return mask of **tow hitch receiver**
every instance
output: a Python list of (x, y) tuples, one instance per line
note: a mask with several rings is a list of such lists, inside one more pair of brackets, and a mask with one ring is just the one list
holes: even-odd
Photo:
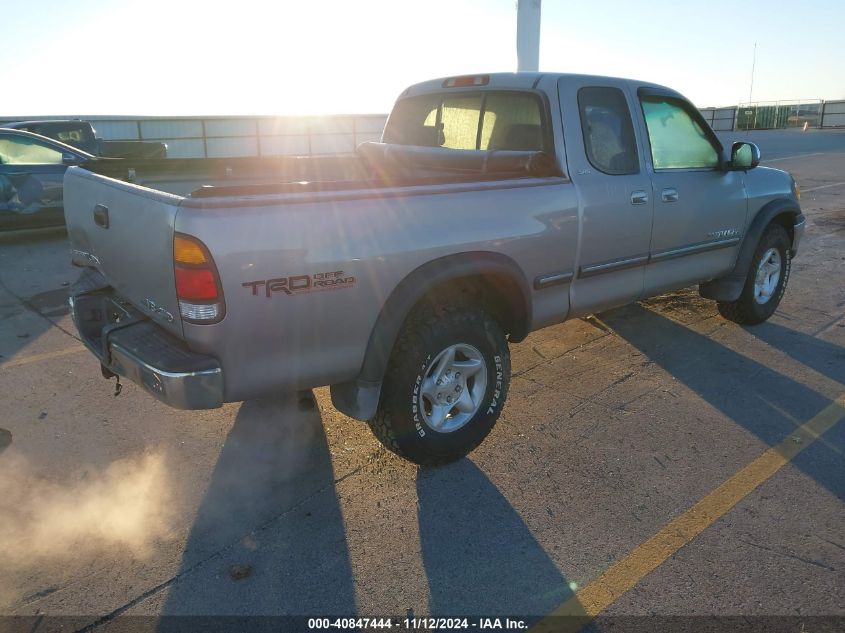
[(120, 382), (120, 376), (108, 369), (105, 365), (101, 364), (101, 371), (102, 375), (105, 379), (109, 379), (115, 376), (116, 380), (114, 394), (112, 394), (116, 397), (121, 394), (122, 389), (122, 385)]

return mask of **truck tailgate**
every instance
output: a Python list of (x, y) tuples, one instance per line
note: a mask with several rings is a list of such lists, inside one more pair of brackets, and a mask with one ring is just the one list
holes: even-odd
[(64, 181), (64, 209), (73, 263), (97, 268), (119, 296), (171, 332), (181, 337), (182, 328), (175, 284), (173, 257), (174, 223), (181, 197), (141, 187), (94, 174), (79, 167), (67, 169)]

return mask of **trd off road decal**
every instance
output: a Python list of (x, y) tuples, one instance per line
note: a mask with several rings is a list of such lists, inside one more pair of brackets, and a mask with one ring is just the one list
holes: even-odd
[(335, 290), (353, 287), (356, 282), (355, 276), (346, 276), (343, 270), (318, 273), (311, 275), (299, 275), (247, 282), (242, 283), (242, 287), (251, 288), (253, 296), (262, 295), (269, 299), (275, 293), (282, 293), (290, 295), (320, 291)]

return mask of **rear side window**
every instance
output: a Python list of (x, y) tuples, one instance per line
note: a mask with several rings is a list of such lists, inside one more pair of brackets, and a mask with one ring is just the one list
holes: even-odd
[(386, 142), (408, 145), (418, 145), (468, 150), (500, 150), (541, 151), (545, 149), (545, 121), (540, 100), (534, 94), (514, 92), (473, 92), (467, 93), (425, 95), (401, 100), (395, 106), (385, 131), (384, 137)]
[(630, 111), (621, 89), (609, 87), (586, 87), (578, 91), (578, 99), (581, 123), (586, 153), (589, 161), (595, 168), (607, 174), (614, 175), (636, 174), (640, 171), (636, 143)]
[(718, 154), (701, 125), (685, 107), (681, 101), (670, 97), (648, 96), (641, 99), (642, 107), (650, 142), (654, 169), (689, 169), (716, 168), (719, 160)]

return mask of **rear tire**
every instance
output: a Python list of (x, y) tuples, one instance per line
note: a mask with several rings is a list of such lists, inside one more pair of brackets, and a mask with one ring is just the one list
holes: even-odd
[(376, 416), (369, 423), (374, 434), (389, 450), (404, 458), (421, 465), (443, 464), (462, 458), (479, 445), (492, 429), (504, 406), (510, 378), (510, 358), (507, 340), (498, 323), (482, 307), (461, 305), (445, 305), (436, 307), (425, 306), (413, 312), (405, 322), (394, 346), (383, 383), (382, 393)]
[(717, 302), (719, 313), (726, 319), (744, 325), (754, 325), (766, 321), (777, 309), (786, 287), (791, 267), (789, 235), (781, 225), (771, 224), (766, 228), (754, 253), (742, 292), (737, 300), (732, 302)]

